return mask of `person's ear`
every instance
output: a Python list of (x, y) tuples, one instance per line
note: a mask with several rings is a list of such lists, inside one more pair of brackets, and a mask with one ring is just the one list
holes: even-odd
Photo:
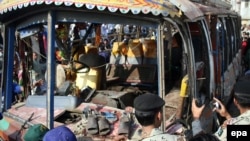
[(238, 101), (234, 98), (233, 97), (234, 104), (237, 105), (238, 105)]
[(163, 120), (162, 119), (162, 114), (160, 110), (158, 113), (157, 111), (157, 116), (156, 116), (159, 121)]

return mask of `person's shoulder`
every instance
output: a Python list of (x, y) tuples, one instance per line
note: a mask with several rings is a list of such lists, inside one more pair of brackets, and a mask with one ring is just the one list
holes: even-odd
[(185, 137), (183, 136), (177, 135), (173, 135), (165, 133), (161, 134), (160, 134), (153, 136), (152, 136), (143, 140), (144, 141), (186, 141)]
[(16, 87), (20, 87), (20, 85), (18, 83), (14, 82), (12, 84), (13, 88)]
[(250, 124), (250, 110), (247, 111), (243, 114), (242, 114), (239, 116), (235, 118), (234, 117), (235, 124), (239, 125)]

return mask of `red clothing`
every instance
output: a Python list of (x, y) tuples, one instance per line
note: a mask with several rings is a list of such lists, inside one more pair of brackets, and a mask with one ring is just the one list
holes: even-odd
[(241, 49), (243, 57), (246, 53), (247, 49), (247, 41), (242, 41), (242, 45)]

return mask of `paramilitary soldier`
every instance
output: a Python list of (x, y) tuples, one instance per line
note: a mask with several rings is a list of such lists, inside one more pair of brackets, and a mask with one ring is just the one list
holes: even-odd
[(163, 119), (162, 118), (162, 108), (165, 104), (165, 101), (158, 96), (159, 95), (151, 94), (144, 94), (135, 98), (134, 102), (135, 116), (138, 121), (141, 124), (142, 128), (141, 135), (142, 141), (184, 141), (185, 137), (178, 135), (172, 135), (165, 133), (159, 129)]
[[(224, 105), (218, 99), (214, 98), (215, 101), (219, 103), (220, 107), (221, 108), (216, 108), (215, 111), (219, 113), (221, 116), (226, 118), (226, 120), (219, 128), (214, 134), (217, 136), (220, 141), (226, 141), (227, 139), (227, 125), (250, 125), (250, 91), (249, 87), (250, 81), (249, 81), (243, 80), (245, 81), (238, 81), (235, 86), (234, 89), (233, 99), (234, 103), (239, 110), (240, 111), (240, 115), (237, 117), (232, 118), (228, 111), (226, 109)], [(195, 134), (201, 131), (202, 131), (202, 129), (199, 120), (202, 110), (204, 107), (205, 106), (199, 107), (198, 108), (193, 100), (192, 109), (194, 120), (192, 124), (193, 129), (193, 133), (195, 133)], [(201, 129), (200, 130), (200, 131), (197, 130)]]

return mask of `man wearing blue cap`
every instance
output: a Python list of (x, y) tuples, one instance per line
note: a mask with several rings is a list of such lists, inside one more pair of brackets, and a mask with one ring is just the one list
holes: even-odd
[(59, 126), (57, 127), (53, 129), (52, 129), (45, 134), (43, 138), (43, 141), (77, 141), (75, 134), (67, 127), (65, 126)]

